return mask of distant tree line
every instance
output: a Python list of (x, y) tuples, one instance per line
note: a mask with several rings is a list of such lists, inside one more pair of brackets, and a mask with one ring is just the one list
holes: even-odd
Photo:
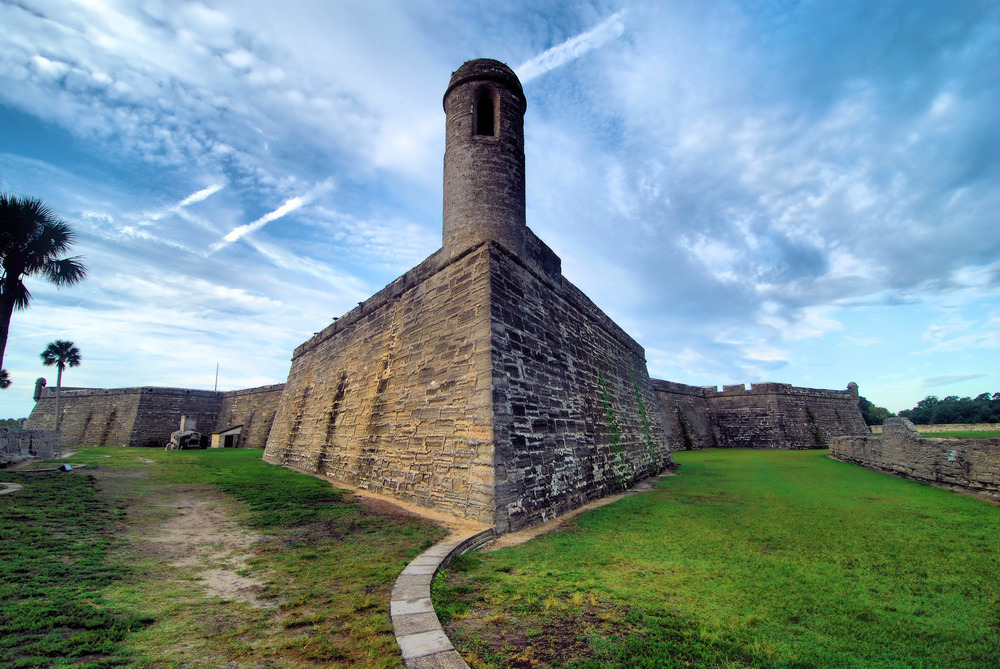
[(886, 418), (896, 416), (885, 407), (878, 407), (861, 395), (859, 403), (859, 408), (867, 425), (881, 425)]
[(967, 397), (949, 396), (939, 400), (936, 396), (929, 396), (920, 401), (913, 409), (900, 411), (899, 415), (908, 419), (915, 424), (985, 423), (1000, 423), (1000, 392), (992, 394), (983, 393), (974, 398)]
[(28, 419), (24, 418), (15, 419), (13, 418), (9, 418), (7, 419), (0, 419), (0, 429), (21, 429), (26, 421)]
[[(1000, 392), (991, 394), (983, 393), (974, 398), (967, 397), (949, 396), (939, 400), (936, 396), (929, 396), (920, 401), (914, 408), (900, 411), (898, 415), (907, 418), (915, 424), (996, 423), (1000, 422)], [(882, 407), (878, 407), (862, 396), (858, 404), (867, 425), (881, 425), (885, 419), (896, 415)]]

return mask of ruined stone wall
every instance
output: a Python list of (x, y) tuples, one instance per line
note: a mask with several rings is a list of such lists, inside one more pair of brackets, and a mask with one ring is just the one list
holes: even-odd
[(962, 489), (1000, 502), (1000, 439), (943, 439), (923, 438), (906, 418), (890, 418), (885, 421), (882, 436), (859, 436), (833, 438), (830, 444), (830, 456), (836, 459), (861, 465), (867, 468), (933, 484)]
[(356, 486), (489, 524), (493, 523), (493, 468), (491, 398), (488, 247), (481, 245), (447, 261), (439, 251), (295, 350), (295, 354), (263, 459), (312, 471)]
[[(708, 391), (704, 388), (654, 379), (652, 382), (661, 419), (673, 450), (697, 450), (718, 447), (714, 426), (714, 417), (707, 398)], [(714, 393), (715, 388), (709, 390)]]
[(236, 425), (243, 425), (239, 443), (239, 447), (264, 449), (285, 384), (276, 384), (251, 389), (223, 392), (219, 415), (210, 431), (217, 432)]
[(640, 479), (659, 473), (672, 463), (642, 349), (571, 283), (552, 273), (536, 273), (537, 262), (526, 264), (496, 244), (490, 252), (493, 398), (497, 512), (494, 528), (501, 533), (535, 524), (632, 485)]
[(858, 407), (857, 387), (853, 383), (844, 391), (803, 388), (780, 383), (755, 383), (748, 389), (743, 385), (727, 385), (720, 391), (714, 388), (702, 388), (655, 380), (659, 405), (673, 443), (679, 448), (706, 448), (710, 447), (788, 449), (826, 448), (831, 438), (837, 436), (870, 434)]
[(60, 446), (59, 433), (54, 430), (32, 429), (14, 429), (0, 428), (0, 467), (14, 464), (30, 458), (49, 459), (57, 457), (60, 452)]
[[(129, 446), (139, 404), (140, 388), (105, 389), (63, 388), (60, 395), (59, 410), (61, 415), (60, 424), (62, 443), (68, 446)], [(44, 388), (24, 427), (32, 429), (52, 429), (55, 424), (55, 388)]]

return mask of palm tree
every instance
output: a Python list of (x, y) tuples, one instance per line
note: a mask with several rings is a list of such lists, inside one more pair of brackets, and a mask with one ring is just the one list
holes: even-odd
[(62, 340), (57, 340), (50, 343), (40, 355), (45, 366), (56, 366), (58, 371), (57, 376), (55, 411), (56, 417), (54, 429), (58, 430), (60, 421), (59, 406), (62, 373), (67, 366), (72, 367), (80, 366), (81, 360), (80, 352), (73, 342)]
[(74, 242), (74, 235), (67, 224), (56, 217), (54, 213), (39, 200), (0, 192), (0, 370), (2, 370), (4, 352), (8, 338), (10, 321), (14, 310), (22, 310), (28, 307), (31, 296), (23, 281), (26, 276), (40, 275), (57, 286), (76, 284), (86, 278), (86, 268), (80, 261), (80, 256), (59, 258)]
[(0, 389), (8, 388), (11, 384), (8, 371), (4, 369), (5, 370), (0, 370)]

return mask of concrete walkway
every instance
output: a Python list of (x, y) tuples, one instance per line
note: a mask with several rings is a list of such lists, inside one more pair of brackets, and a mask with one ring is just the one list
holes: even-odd
[(390, 599), (390, 613), (397, 642), (401, 650), (406, 667), (410, 669), (468, 669), (468, 665), (454, 648), (441, 626), (431, 603), (430, 586), (437, 571), (447, 566), (454, 557), (477, 548), (493, 539), (492, 530), (469, 531), (452, 534), (446, 539), (436, 544), (416, 558), (404, 569), (395, 582)]
[(23, 486), (18, 484), (10, 483), (0, 482), (0, 486), (3, 486), (3, 489), (0, 489), (0, 495), (9, 494), (13, 493), (23, 488)]
[(491, 548), (517, 545), (546, 532), (552, 531), (580, 513), (618, 500), (623, 497), (650, 490), (656, 482), (673, 475), (672, 470), (640, 482), (625, 492), (597, 500), (541, 525), (514, 533), (504, 535), (498, 540), (491, 530), (458, 530), (417, 557), (405, 568), (395, 582), (390, 599), (390, 613), (397, 642), (402, 652), (405, 665), (408, 669), (469, 669), (468, 665), (454, 648), (444, 631), (435, 613), (431, 599), (430, 586), (437, 572), (447, 566), (454, 557), (492, 543)]

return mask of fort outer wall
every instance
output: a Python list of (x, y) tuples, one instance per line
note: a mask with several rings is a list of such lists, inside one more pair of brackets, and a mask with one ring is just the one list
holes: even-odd
[(218, 432), (237, 425), (243, 425), (239, 440), (239, 447), (260, 449), (265, 447), (285, 384), (275, 384), (255, 388), (223, 392), (217, 420), (213, 424), (212, 432)]
[(660, 410), (676, 449), (726, 448), (798, 449), (827, 448), (833, 437), (870, 435), (871, 431), (865, 423), (858, 406), (859, 398), (857, 386), (851, 383), (845, 391), (802, 388), (780, 383), (752, 383), (749, 391), (744, 385), (727, 385), (720, 391), (713, 387), (702, 388), (654, 380)]
[(622, 490), (674, 466), (646, 366), (644, 350), (574, 285), (561, 276), (558, 258), (529, 231), (527, 263), (497, 244), (491, 255), (491, 326), (497, 520), (494, 526), (499, 533), (537, 524), (597, 499)]
[(489, 302), (489, 248), (483, 244), (449, 260), (439, 251), (297, 348), (264, 455), (266, 461), (321, 474), (338, 481), (491, 525), (494, 517), (493, 436)]
[(1000, 502), (1000, 439), (943, 439), (923, 438), (910, 421), (904, 418), (890, 418), (885, 420), (882, 436), (854, 437), (839, 437), (831, 440), (830, 456), (835, 459), (860, 465), (867, 468), (923, 482), (965, 491)]
[(297, 349), (264, 457), (267, 461), (323, 474), (334, 480), (474, 520), (505, 532), (527, 527), (631, 485), (635, 481), (660, 472), (672, 464), (645, 365), (643, 349), (558, 273), (558, 258), (531, 234), (532, 256), (526, 263), (496, 242), (484, 242), (449, 260), (439, 251)]
[[(250, 438), (243, 441), (245, 447), (263, 448), (270, 425), (265, 421), (273, 414), (282, 386), (269, 386), (264, 388), (225, 392), (173, 388), (145, 387), (113, 389), (63, 388), (59, 400), (61, 442), (69, 446), (163, 446), (179, 427), (181, 415), (197, 421), (197, 429), (206, 434), (216, 429), (221, 418), (225, 417), (250, 426)], [(51, 429), (55, 423), (55, 389), (44, 387), (25, 425), (25, 429)], [(228, 413), (224, 416), (222, 412), (228, 405)]]

